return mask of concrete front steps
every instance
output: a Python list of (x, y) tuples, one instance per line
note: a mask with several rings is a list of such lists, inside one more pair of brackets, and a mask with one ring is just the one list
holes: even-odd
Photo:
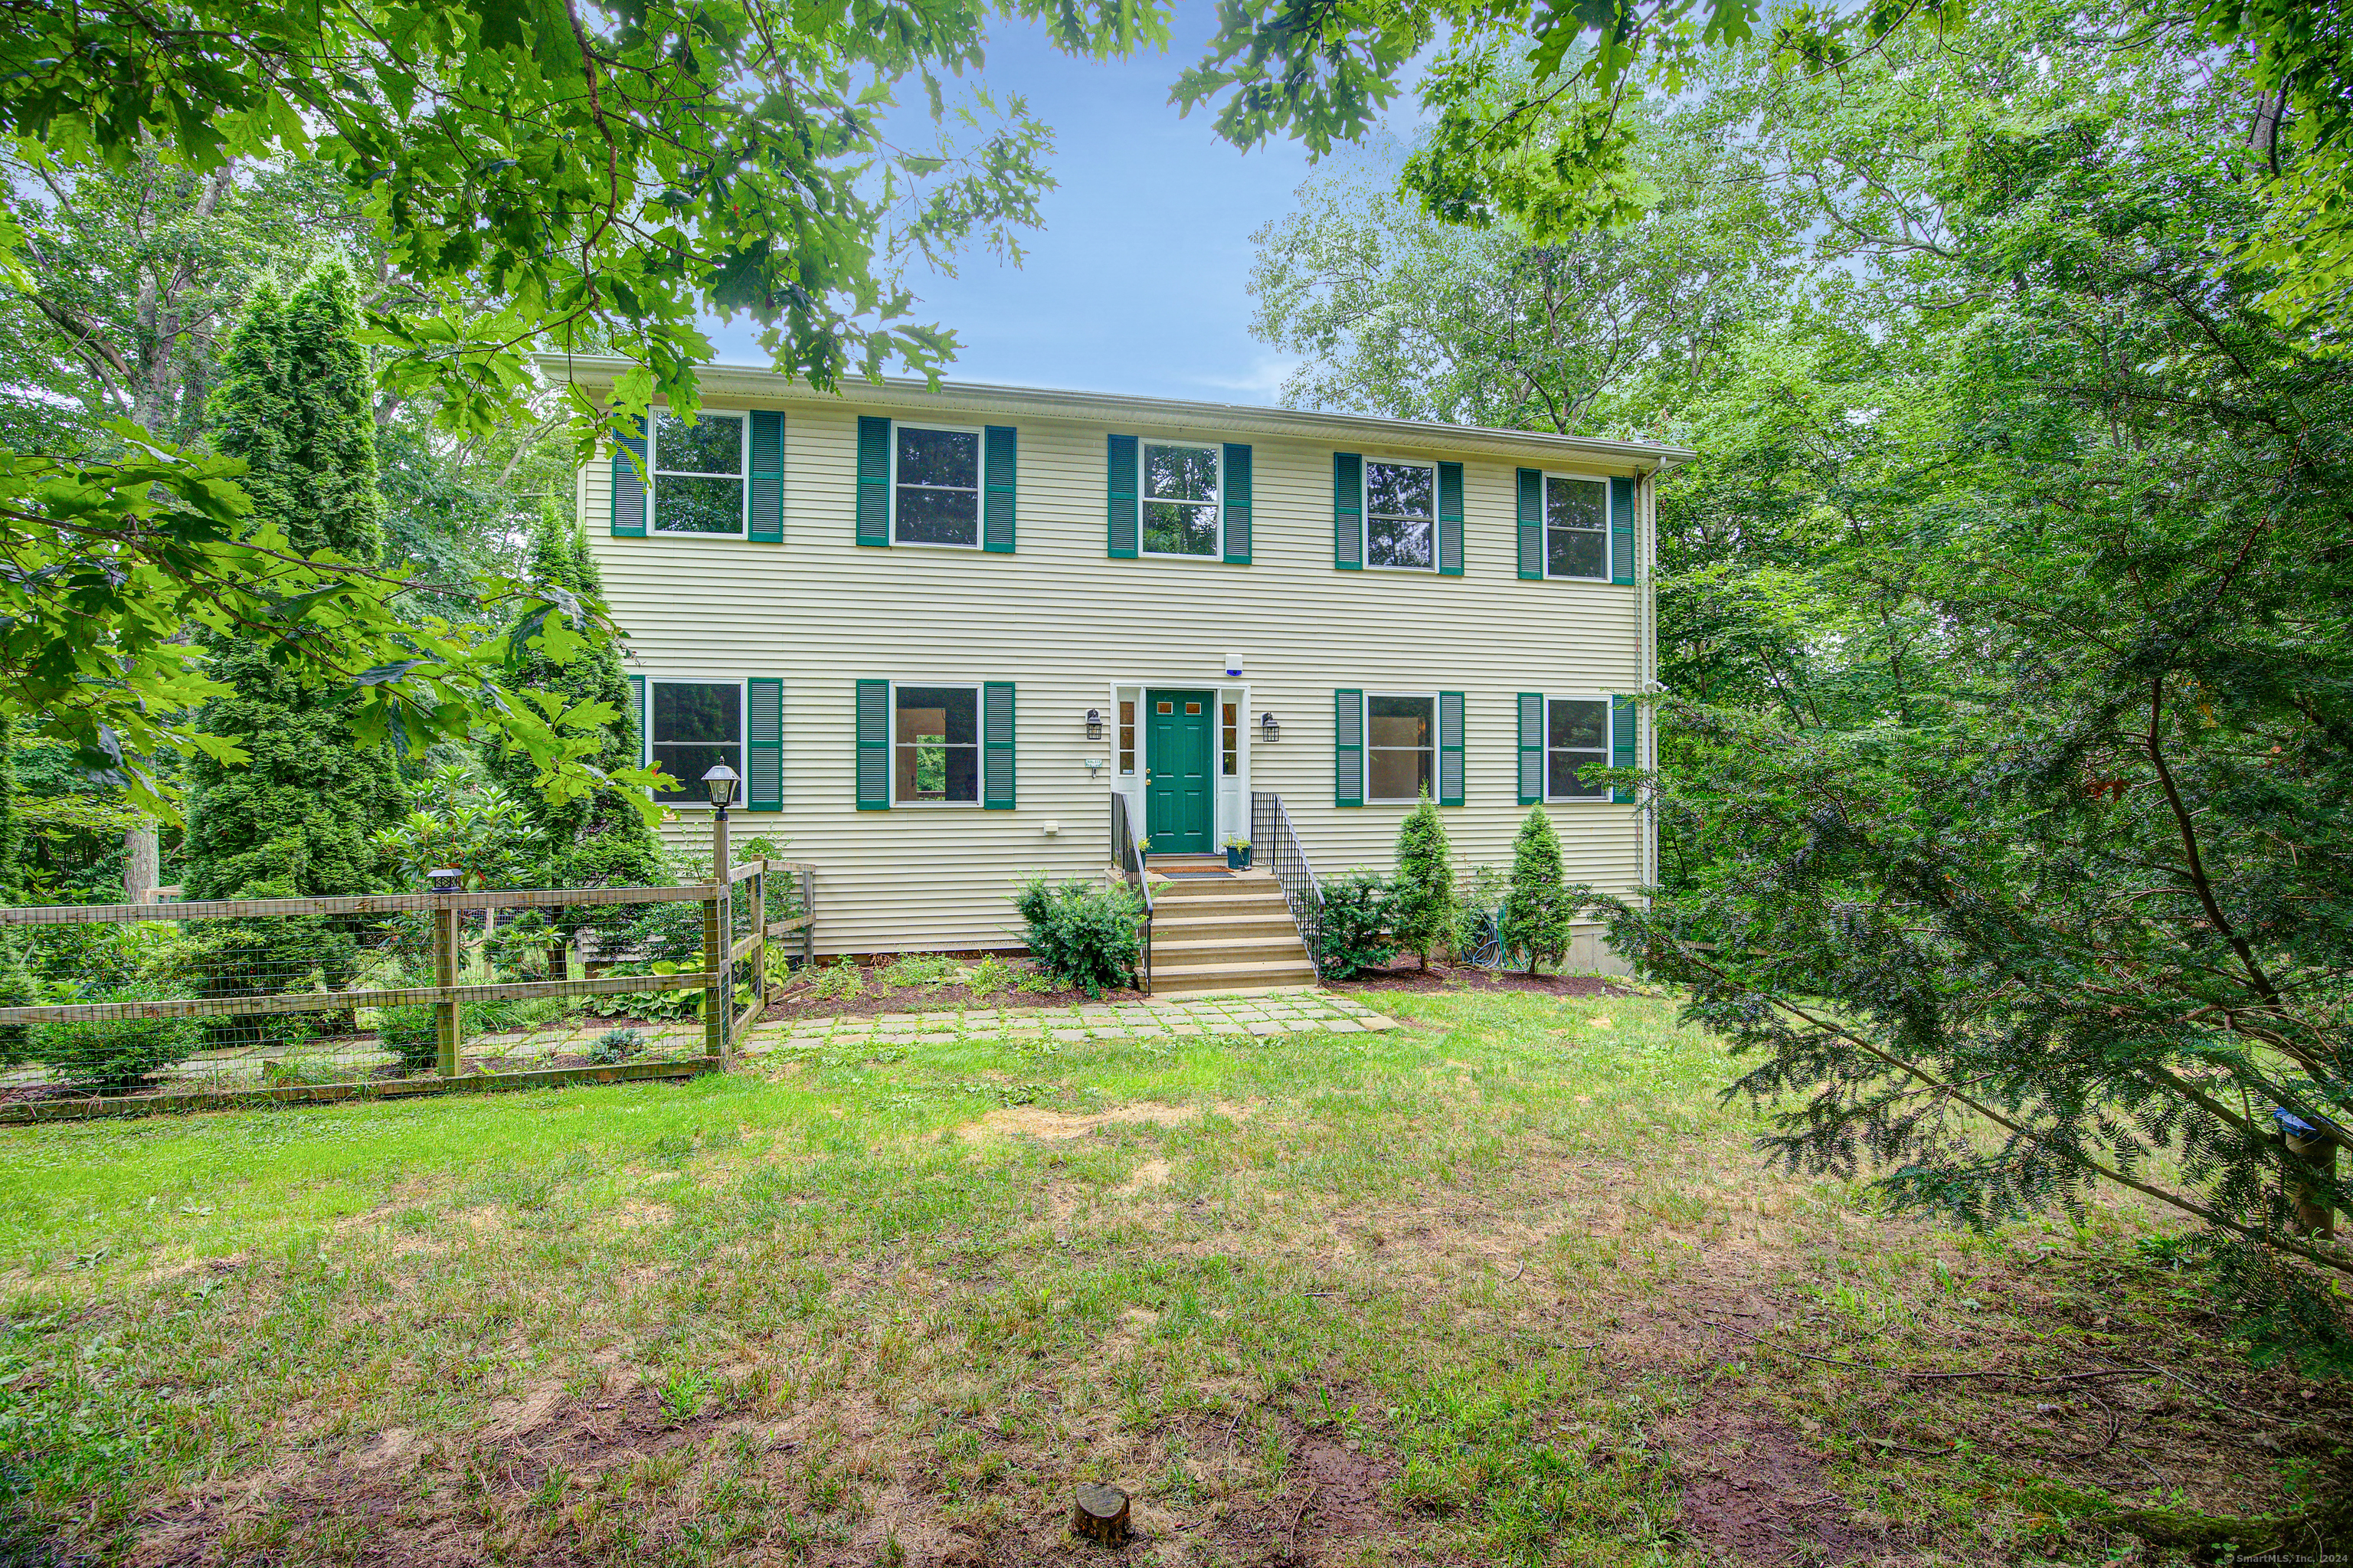
[(1266, 872), (1227, 873), (1219, 863), (1153, 858), (1152, 991), (1155, 997), (1234, 992), (1315, 984), (1317, 978), (1276, 880)]

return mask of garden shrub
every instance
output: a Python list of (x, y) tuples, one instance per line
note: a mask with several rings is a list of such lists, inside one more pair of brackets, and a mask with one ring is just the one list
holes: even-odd
[[(377, 1029), (379, 1044), (395, 1055), (405, 1071), (417, 1072), (434, 1068), (438, 1065), (438, 1052), (435, 1006), (428, 1004), (390, 1007), (379, 1010)], [(460, 1055), (467, 1044), (495, 1027), (481, 1004), (465, 1004), (460, 1012)]]
[(1507, 951), (1533, 975), (1539, 962), (1548, 962), (1556, 968), (1566, 959), (1575, 904), (1567, 890), (1559, 842), (1548, 815), (1540, 805), (1531, 809), (1516, 837), (1504, 933)]
[(940, 954), (905, 953), (881, 970), (878, 978), (886, 986), (923, 986), (936, 989), (953, 982), (957, 976), (958, 967), (955, 961)]
[(980, 1000), (1001, 993), (1014, 986), (1018, 976), (1012, 967), (995, 955), (986, 955), (967, 971), (965, 983), (972, 999)]
[(1391, 891), (1386, 878), (1366, 869), (1323, 878), (1316, 957), (1320, 974), (1325, 980), (1347, 980), (1364, 971), (1386, 966), (1395, 953), (1395, 944), (1388, 938)]
[[(97, 1090), (137, 1088), (163, 1069), (185, 1060), (203, 1046), (204, 1031), (201, 1020), (187, 1018), (131, 1018), (99, 1021), (49, 1021), (31, 1027), (31, 1052), (59, 1077), (75, 1086)], [(147, 984), (121, 986), (95, 1000), (111, 1002), (174, 1000), (167, 989)]]
[[(28, 1006), (39, 1004), (39, 987), (25, 958), (23, 948), (12, 940), (0, 938), (0, 1006)], [(16, 1066), (26, 1058), (30, 1041), (26, 1025), (17, 1024), (0, 1026), (0, 1066)]]
[(641, 1032), (632, 1029), (615, 1029), (607, 1032), (596, 1039), (586, 1050), (588, 1061), (599, 1065), (617, 1065), (642, 1051), (646, 1043)]
[(1397, 842), (1396, 872), (1391, 883), (1389, 928), (1399, 948), (1415, 952), (1421, 969), (1427, 970), (1430, 951), (1442, 949), (1453, 938), (1461, 907), (1454, 890), (1449, 842), (1438, 810), (1425, 789), (1415, 810), (1401, 823)]
[(1074, 878), (1055, 888), (1039, 875), (1022, 885), (1012, 902), (1025, 924), (1028, 948), (1045, 973), (1056, 981), (1096, 998), (1105, 989), (1133, 983), (1142, 947), (1136, 923), (1142, 907), (1127, 888), (1089, 884)]

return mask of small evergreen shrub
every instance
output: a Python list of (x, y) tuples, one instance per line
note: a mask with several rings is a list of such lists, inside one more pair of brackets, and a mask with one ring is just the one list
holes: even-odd
[[(68, 1083), (95, 1090), (124, 1090), (139, 1087), (156, 1074), (185, 1060), (203, 1046), (204, 1032), (201, 1021), (189, 1018), (130, 1018), (98, 1021), (44, 1022), (31, 1027), (31, 1053)], [(121, 987), (96, 1000), (111, 1002), (173, 1000), (166, 988), (136, 984)]]
[[(380, 1046), (393, 1054), (406, 1072), (419, 1072), (438, 1066), (438, 1048), (435, 1007), (427, 1004), (385, 1008), (379, 1011), (377, 1031)], [(481, 1004), (467, 1004), (460, 1009), (460, 1055), (467, 1043), (490, 1031), (491, 1023)]]
[(600, 1065), (618, 1065), (642, 1051), (646, 1043), (641, 1032), (632, 1029), (615, 1029), (602, 1034), (587, 1047), (586, 1055), (591, 1063)]
[(1055, 888), (1040, 875), (1021, 885), (1013, 903), (1025, 924), (1028, 947), (1044, 972), (1055, 981), (1097, 998), (1104, 989), (1132, 984), (1140, 958), (1141, 944), (1137, 926), (1140, 906), (1128, 889), (1071, 880)]
[(1388, 964), (1397, 949), (1388, 938), (1390, 891), (1388, 880), (1366, 869), (1323, 878), (1316, 954), (1320, 976), (1327, 980), (1345, 980)]
[(1438, 810), (1425, 789), (1415, 810), (1401, 824), (1397, 842), (1397, 869), (1391, 884), (1390, 929), (1399, 949), (1415, 951), (1422, 969), (1427, 970), (1430, 951), (1443, 949), (1454, 936), (1461, 908), (1454, 888), (1449, 842)]
[(1567, 892), (1559, 842), (1548, 815), (1541, 806), (1532, 808), (1516, 836), (1504, 931), (1505, 948), (1533, 974), (1541, 961), (1558, 967), (1566, 958), (1576, 906)]

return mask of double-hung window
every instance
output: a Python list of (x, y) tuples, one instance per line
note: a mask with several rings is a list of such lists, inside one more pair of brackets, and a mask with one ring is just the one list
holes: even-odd
[(1608, 785), (1581, 781), (1578, 771), (1589, 766), (1611, 766), (1611, 705), (1607, 698), (1551, 698), (1546, 702), (1546, 799), (1562, 800), (1607, 799), (1609, 792)]
[(1369, 459), (1364, 461), (1365, 541), (1366, 563), (1368, 567), (1428, 570), (1434, 569), (1438, 489), (1436, 465)]
[(1142, 443), (1142, 477), (1143, 550), (1147, 554), (1217, 557), (1220, 553), (1221, 451), (1218, 446), (1148, 441)]
[(747, 777), (744, 744), (745, 730), (744, 683), (655, 679), (649, 683), (649, 759), (660, 767), (665, 779), (655, 798), (666, 803), (707, 803), (708, 796), (700, 780), (711, 768), (723, 762), (741, 778)]
[(982, 515), (982, 432), (976, 429), (930, 428), (901, 423), (893, 426), (892, 483), (893, 535), (895, 542), (980, 548)]
[(743, 535), (747, 514), (746, 417), (743, 414), (702, 410), (693, 423), (665, 410), (657, 410), (651, 421), (649, 456), (650, 524), (653, 534)]
[(1543, 478), (1546, 576), (1605, 580), (1609, 579), (1609, 493), (1607, 480), (1546, 473)]
[(976, 685), (900, 685), (893, 687), (893, 803), (978, 803), (980, 797), (980, 688)]
[(1395, 694), (1369, 693), (1366, 695), (1367, 800), (1415, 802), (1425, 791), (1436, 794), (1437, 730), (1437, 700), (1434, 694)]

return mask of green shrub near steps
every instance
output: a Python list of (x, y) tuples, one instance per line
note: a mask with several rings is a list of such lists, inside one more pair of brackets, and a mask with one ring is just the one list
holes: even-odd
[(1028, 948), (1045, 973), (1060, 983), (1098, 998), (1103, 990), (1133, 983), (1140, 959), (1139, 902), (1124, 887), (1112, 887), (1072, 879), (1055, 888), (1039, 875), (1020, 885), (1013, 902), (1025, 925)]
[(1375, 872), (1361, 870), (1323, 878), (1317, 937), (1318, 972), (1325, 980), (1348, 980), (1368, 969), (1385, 967), (1395, 955), (1396, 946), (1388, 934), (1390, 916), (1390, 885)]

